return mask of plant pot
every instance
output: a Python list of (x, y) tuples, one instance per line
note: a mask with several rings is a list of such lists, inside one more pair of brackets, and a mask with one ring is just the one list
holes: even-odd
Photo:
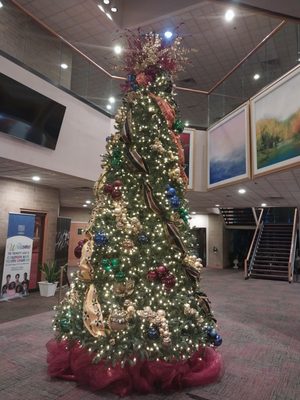
[(42, 281), (37, 283), (39, 284), (40, 295), (44, 297), (50, 297), (55, 295), (55, 293), (57, 286), (58, 282), (52, 283), (50, 283), (46, 281)]

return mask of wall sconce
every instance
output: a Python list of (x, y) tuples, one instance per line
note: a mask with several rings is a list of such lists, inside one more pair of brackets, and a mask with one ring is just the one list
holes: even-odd
[(218, 248), (215, 246), (213, 246), (213, 252), (216, 253), (218, 252)]

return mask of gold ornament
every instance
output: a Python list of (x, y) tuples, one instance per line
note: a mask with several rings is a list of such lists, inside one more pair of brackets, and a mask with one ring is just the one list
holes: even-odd
[(134, 247), (134, 243), (133, 241), (129, 239), (125, 239), (122, 243), (122, 247), (125, 249), (132, 249)]
[(135, 284), (133, 280), (130, 279), (124, 282), (114, 282), (113, 287), (113, 291), (115, 295), (119, 297), (123, 297), (131, 295), (133, 293)]
[(94, 244), (93, 240), (89, 240), (83, 245), (82, 249), (82, 253), (79, 264), (79, 270), (78, 277), (82, 280), (86, 281), (90, 281), (92, 278), (93, 273), (93, 269), (91, 265), (90, 260), (92, 256)]
[(114, 309), (111, 313), (108, 320), (108, 323), (111, 330), (116, 331), (122, 330), (127, 328), (127, 315), (126, 311), (117, 309)]
[(105, 336), (104, 326), (102, 313), (100, 303), (99, 305), (97, 293), (95, 286), (92, 283), (87, 290), (83, 304), (83, 318), (84, 324), (86, 328), (90, 333), (93, 337)]
[(158, 327), (160, 333), (166, 341), (164, 344), (168, 344), (172, 342), (170, 338), (171, 334), (169, 330), (167, 321), (165, 317), (166, 314), (164, 310), (159, 310), (156, 312), (151, 309), (152, 308), (148, 306), (141, 310), (137, 310), (137, 314), (142, 318), (147, 320), (148, 321), (150, 325), (154, 325)]
[(163, 146), (161, 141), (157, 138), (156, 137), (153, 145), (151, 145), (151, 147), (153, 150), (158, 152), (158, 153), (162, 154), (166, 151), (165, 150)]

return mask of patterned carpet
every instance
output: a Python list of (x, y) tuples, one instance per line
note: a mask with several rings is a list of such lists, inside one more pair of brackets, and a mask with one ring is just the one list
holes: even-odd
[[(241, 272), (209, 269), (204, 271), (202, 284), (213, 304), (219, 323), (219, 329), (224, 341), (220, 349), (225, 363), (225, 373), (222, 380), (218, 383), (205, 387), (188, 390), (168, 396), (163, 395), (131, 396), (131, 399), (163, 400), (161, 399), (185, 400), (300, 400), (300, 324), (299, 320), (300, 286), (297, 282), (290, 285), (285, 282), (254, 280), (245, 281)], [(45, 344), (52, 336), (50, 324), (53, 313), (50, 311), (0, 324), (0, 400), (52, 400), (56, 399), (71, 400), (113, 399), (117, 397), (110, 394), (91, 393), (70, 382), (49, 379), (46, 374), (46, 357)], [(4, 311), (0, 302), (0, 313)]]

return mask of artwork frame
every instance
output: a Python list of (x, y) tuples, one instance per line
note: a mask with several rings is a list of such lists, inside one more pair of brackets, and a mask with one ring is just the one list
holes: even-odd
[[(251, 175), (250, 150), (250, 129), (249, 102), (246, 102), (235, 110), (211, 126), (207, 132), (207, 186), (208, 190), (225, 186), (250, 179)], [(222, 142), (219, 141), (222, 137)]]
[(253, 177), (256, 177), (283, 170), (300, 164), (300, 141), (298, 137), (300, 133), (300, 92), (294, 89), (300, 86), (300, 66), (298, 66), (273, 83), (265, 88), (250, 100), (251, 120), (252, 165)]
[(195, 135), (194, 129), (189, 128), (185, 128), (183, 132), (180, 135), (180, 137), (182, 145), (184, 151), (185, 161), (185, 172), (188, 178), (188, 189), (191, 190), (193, 189), (194, 181), (194, 177), (193, 175), (194, 171), (193, 167), (194, 163), (194, 133)]

